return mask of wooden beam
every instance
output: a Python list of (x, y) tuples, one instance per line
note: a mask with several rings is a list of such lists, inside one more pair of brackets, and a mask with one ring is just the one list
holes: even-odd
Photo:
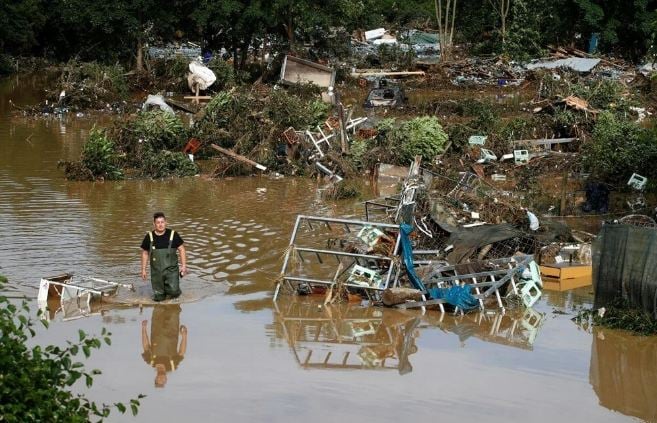
[(569, 143), (574, 141), (579, 138), (551, 138), (551, 139), (519, 140), (513, 141), (513, 144), (522, 144), (526, 143), (531, 144), (536, 146), (541, 145), (547, 145), (558, 144)]
[(353, 77), (376, 76), (424, 76), (426, 72), (422, 71), (410, 71), (396, 72), (374, 71), (366, 71), (362, 72), (356, 71), (351, 73), (352, 78)]
[(169, 98), (165, 98), (165, 103), (173, 107), (177, 108), (186, 112), (194, 114), (198, 112), (199, 110), (198, 106), (197, 105), (193, 105), (182, 102), (177, 101)]
[(225, 149), (215, 144), (211, 144), (211, 147), (225, 155), (237, 160), (255, 167), (260, 170), (264, 171), (268, 168), (251, 160), (234, 152), (230, 150)]

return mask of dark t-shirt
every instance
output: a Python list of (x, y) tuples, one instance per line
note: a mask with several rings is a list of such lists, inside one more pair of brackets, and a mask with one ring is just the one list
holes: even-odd
[[(166, 229), (162, 235), (158, 235), (153, 231), (152, 231), (154, 243), (156, 249), (164, 249), (168, 248), (170, 236), (171, 236), (171, 229)], [(183, 239), (180, 236), (176, 230), (172, 242), (172, 248), (176, 249), (184, 243)], [(144, 251), (149, 251), (151, 246), (150, 238), (148, 234), (146, 234), (142, 242), (141, 247)]]

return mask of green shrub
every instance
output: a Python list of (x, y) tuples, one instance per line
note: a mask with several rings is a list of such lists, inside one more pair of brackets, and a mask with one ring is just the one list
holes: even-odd
[(140, 113), (133, 125), (133, 132), (137, 138), (148, 145), (156, 152), (164, 149), (171, 150), (181, 150), (187, 140), (187, 135), (184, 127), (180, 119), (176, 116), (160, 110), (154, 110)]
[(215, 83), (210, 87), (214, 90), (223, 90), (235, 85), (236, 81), (236, 76), (232, 65), (219, 57), (214, 57), (207, 63), (207, 67), (211, 69), (215, 73), (216, 79)]
[(587, 323), (591, 323), (597, 326), (601, 326), (613, 329), (627, 330), (637, 335), (650, 336), (657, 334), (657, 321), (648, 313), (633, 306), (628, 300), (620, 298), (607, 305), (603, 313), (599, 313), (596, 309), (582, 309), (578, 313), (572, 320), (581, 325)]
[(350, 143), (349, 154), (349, 158), (354, 168), (358, 169), (362, 169), (364, 166), (364, 158), (366, 154), (370, 147), (368, 141), (362, 139), (356, 138)]
[(624, 88), (619, 82), (612, 80), (601, 80), (574, 84), (570, 86), (570, 94), (583, 98), (588, 101), (590, 106), (595, 109), (608, 109), (611, 107), (618, 107), (626, 102), (622, 95)]
[(106, 135), (105, 131), (93, 128), (90, 133), (88, 141), (84, 144), (81, 157), (81, 163), (84, 168), (88, 169), (94, 179), (100, 179), (115, 180), (122, 179), (124, 175), (119, 164), (120, 157), (116, 150), (115, 144)]
[(205, 108), (205, 120), (209, 120), (218, 126), (224, 126), (228, 124), (230, 116), (234, 111), (235, 107), (234, 101), (234, 97), (231, 92), (223, 91), (214, 96), (208, 103)]
[(401, 165), (408, 165), (416, 155), (420, 155), (426, 160), (430, 160), (444, 151), (448, 137), (436, 117), (425, 116), (416, 118), (397, 124), (395, 119), (385, 119), (379, 122), (377, 126), (378, 135), (375, 146), (364, 155), (364, 161), (371, 163), (375, 161), (371, 156), (376, 156), (377, 161)]
[[(75, 360), (81, 351), (87, 359), (90, 355), (92, 350), (100, 348), (102, 344), (100, 338), (91, 337), (80, 329), (78, 342), (67, 341), (64, 347), (52, 345), (28, 347), (35, 335), (35, 322), (28, 316), (29, 308), (25, 300), (19, 305), (0, 295), (0, 420), (6, 422), (87, 422), (95, 418), (102, 421), (114, 408), (123, 414), (127, 408), (123, 403), (97, 405), (81, 394), (73, 394), (72, 387), (83, 378), (88, 389), (92, 386), (94, 377), (102, 372), (98, 370), (87, 370), (82, 362)], [(129, 405), (133, 414), (136, 415), (143, 395), (139, 395), (137, 399), (131, 399)], [(107, 345), (111, 344), (110, 335), (103, 327), (101, 338)], [(47, 321), (41, 321), (47, 327)]]
[(634, 172), (650, 178), (657, 177), (657, 169), (654, 164), (657, 160), (657, 139), (655, 131), (642, 128), (632, 121), (621, 119), (608, 111), (600, 114), (594, 127), (591, 140), (584, 144), (582, 151), (583, 155), (583, 163), (588, 170), (592, 172), (595, 177), (611, 182), (625, 182)]
[(457, 109), (462, 116), (469, 117), (473, 117), (473, 118), (468, 125), (476, 130), (489, 132), (493, 130), (498, 120), (498, 115), (495, 107), (489, 102), (484, 102), (471, 99), (467, 99), (460, 103)]
[(154, 178), (160, 178), (172, 176), (182, 177), (187, 176), (192, 176), (198, 174), (198, 168), (186, 155), (181, 152), (172, 152), (167, 150), (163, 150), (146, 157), (142, 166), (142, 175)]
[(398, 134), (401, 141), (401, 148), (402, 158), (407, 162), (411, 161), (416, 155), (420, 155), (426, 160), (431, 160), (438, 154), (442, 152), (448, 139), (448, 137), (436, 117), (423, 116), (405, 122), (399, 127)]

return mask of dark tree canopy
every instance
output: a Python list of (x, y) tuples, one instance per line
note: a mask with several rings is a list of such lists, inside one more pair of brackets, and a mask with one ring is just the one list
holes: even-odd
[[(133, 67), (140, 61), (139, 53), (146, 43), (191, 40), (213, 50), (224, 48), (233, 56), (238, 67), (245, 62), (247, 52), (266, 44), (293, 50), (298, 46), (321, 43), (335, 30), (371, 29), (380, 26), (391, 28), (415, 27), (436, 29), (435, 0), (221, 0), (173, 0), (122, 0), (101, 2), (89, 0), (15, 0), (0, 2), (0, 46), (5, 54), (43, 56), (56, 59), (79, 58), (83, 60), (120, 61)], [(500, 27), (500, 16), (494, 9), (495, 2), (488, 0), (456, 0), (454, 43), (465, 43), (481, 53), (507, 53), (521, 57), (534, 55), (549, 44), (572, 45), (585, 49), (592, 34), (598, 34), (600, 50), (605, 53), (612, 52), (638, 61), (647, 54), (657, 39), (657, 0), (511, 0), (504, 28)]]

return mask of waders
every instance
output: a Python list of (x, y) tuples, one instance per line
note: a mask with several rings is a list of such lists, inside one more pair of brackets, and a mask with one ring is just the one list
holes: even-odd
[(149, 255), (150, 259), (151, 281), (154, 301), (161, 301), (167, 298), (177, 298), (181, 293), (179, 286), (179, 272), (178, 259), (176, 250), (172, 248), (172, 243), (175, 231), (172, 229), (167, 249), (156, 249), (154, 244), (153, 233), (149, 231), (151, 249)]

